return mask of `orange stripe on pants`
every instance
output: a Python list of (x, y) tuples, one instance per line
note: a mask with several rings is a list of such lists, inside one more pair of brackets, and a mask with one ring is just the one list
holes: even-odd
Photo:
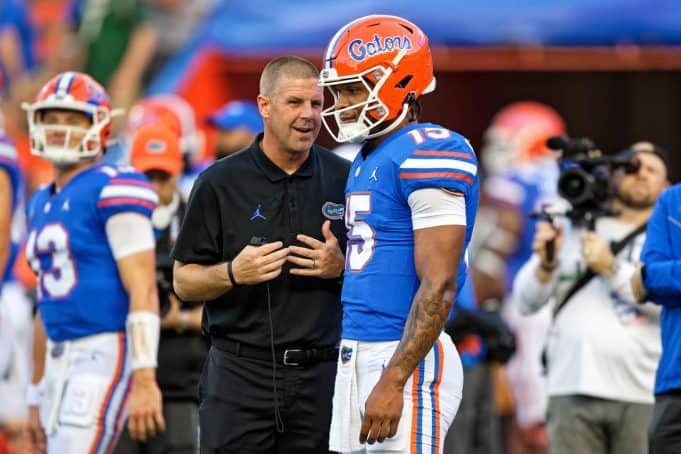
[(124, 346), (125, 338), (123, 333), (118, 333), (118, 357), (115, 372), (108, 388), (104, 399), (100, 408), (97, 424), (98, 426), (97, 433), (89, 450), (90, 454), (95, 454), (98, 445), (103, 433), (105, 421), (105, 413), (108, 403), (115, 388), (118, 383), (119, 376), (122, 368), (124, 359), (122, 354), (125, 350)]

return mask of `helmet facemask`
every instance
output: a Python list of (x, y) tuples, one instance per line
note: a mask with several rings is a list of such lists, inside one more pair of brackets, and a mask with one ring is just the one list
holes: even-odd
[[(81, 161), (93, 159), (101, 153), (106, 145), (102, 140), (102, 132), (111, 122), (111, 118), (121, 112), (117, 109), (112, 111), (105, 107), (92, 105), (87, 103), (73, 101), (66, 103), (48, 101), (31, 104), (24, 104), (23, 107), (27, 112), (31, 145), (31, 154), (44, 158), (59, 166), (66, 166), (75, 164)], [(91, 125), (87, 128), (63, 125), (49, 125), (42, 123), (41, 116), (49, 109), (70, 110), (83, 113), (91, 119)], [(63, 145), (59, 146), (48, 144), (47, 135), (48, 131), (62, 131), (65, 136)], [(72, 134), (82, 135), (82, 139), (75, 146), (70, 146)]]

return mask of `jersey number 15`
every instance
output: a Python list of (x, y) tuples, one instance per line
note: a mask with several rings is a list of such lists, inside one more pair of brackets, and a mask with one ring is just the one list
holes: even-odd
[(371, 194), (367, 192), (358, 192), (349, 194), (346, 201), (346, 226), (348, 230), (347, 260), (347, 265), (352, 272), (357, 272), (362, 271), (373, 255), (375, 248), (375, 232), (371, 226), (364, 221), (364, 216), (371, 214)]

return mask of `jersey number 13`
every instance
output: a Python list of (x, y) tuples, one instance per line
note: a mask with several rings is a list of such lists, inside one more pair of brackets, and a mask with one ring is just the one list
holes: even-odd
[[(68, 233), (61, 223), (48, 223), (39, 230), (31, 230), (26, 243), (26, 256), (32, 268), (38, 275), (38, 298), (62, 298), (68, 296), (75, 286), (77, 279), (75, 265), (71, 256)], [(52, 260), (47, 260), (43, 257), (50, 255)]]

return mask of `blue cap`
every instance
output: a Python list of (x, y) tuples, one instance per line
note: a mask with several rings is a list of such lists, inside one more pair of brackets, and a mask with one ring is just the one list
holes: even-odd
[(257, 134), (263, 131), (263, 123), (256, 104), (250, 101), (231, 101), (226, 104), (219, 110), (215, 112), (206, 118), (206, 122), (210, 125), (222, 130), (229, 130), (243, 128), (250, 130), (252, 133)]

